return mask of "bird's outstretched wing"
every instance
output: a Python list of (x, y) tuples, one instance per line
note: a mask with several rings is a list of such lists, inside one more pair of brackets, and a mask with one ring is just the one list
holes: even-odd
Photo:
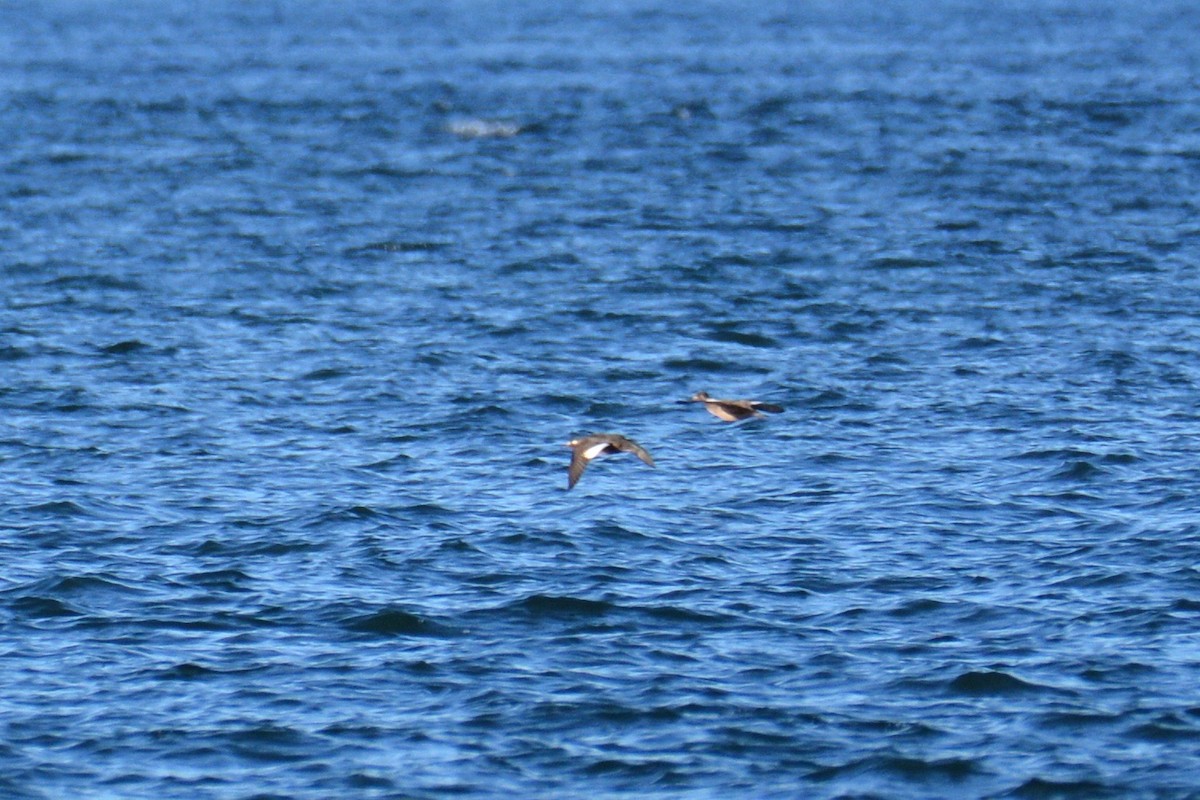
[(618, 442), (614, 442), (615, 446), (622, 451), (632, 453), (649, 466), (654, 467), (654, 461), (650, 453), (645, 449), (635, 442), (627, 438), (623, 438)]
[(572, 452), (572, 456), (568, 471), (568, 490), (572, 488), (577, 483), (588, 464), (589, 460), (583, 453), (583, 448), (577, 448)]

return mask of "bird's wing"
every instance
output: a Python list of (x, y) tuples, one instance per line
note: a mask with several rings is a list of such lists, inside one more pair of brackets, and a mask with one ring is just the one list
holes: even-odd
[(578, 448), (572, 451), (572, 457), (568, 471), (568, 491), (577, 483), (584, 471), (589, 461), (589, 460), (583, 453), (582, 448)]
[(772, 413), (781, 413), (785, 410), (783, 407), (773, 404), (755, 401), (751, 403), (751, 404), (754, 409), (766, 411)]
[(628, 439), (624, 439), (617, 444), (619, 450), (632, 453), (649, 466), (654, 467), (654, 460), (648, 451), (636, 443)]
[(747, 401), (736, 401), (727, 400), (723, 401), (710, 401), (729, 416), (724, 418), (731, 420), (739, 420), (756, 415), (753, 405)]

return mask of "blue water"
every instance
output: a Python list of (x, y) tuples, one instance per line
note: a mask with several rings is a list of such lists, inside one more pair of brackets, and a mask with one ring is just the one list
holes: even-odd
[[(1200, 9), (1188, 1), (851, 2), (191, 3), (8, 0), (0, 8), (0, 789), (5, 798), (441, 798), (445, 797), (1176, 798), (1200, 796), (1200, 43)], [(566, 492), (567, 438), (598, 430), (625, 433), (655, 454), (655, 470), (628, 456), (600, 459)], [(786, 413), (733, 426), (677, 401), (698, 390), (783, 404)]]

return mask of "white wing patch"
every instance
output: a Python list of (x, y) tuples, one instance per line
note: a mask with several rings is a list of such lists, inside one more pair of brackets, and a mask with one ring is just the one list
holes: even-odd
[(609, 445), (606, 442), (604, 443), (597, 444), (590, 447), (582, 453), (583, 457), (590, 460), (602, 453)]

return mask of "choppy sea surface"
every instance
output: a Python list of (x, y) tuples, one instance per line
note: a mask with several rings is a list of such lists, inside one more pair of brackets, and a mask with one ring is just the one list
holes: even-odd
[[(445, 797), (1200, 798), (1200, 8), (1187, 1), (616, 3), (3, 1), (0, 13), (0, 794), (7, 798), (441, 798)], [(566, 492), (567, 438), (606, 430), (631, 436), (655, 455), (654, 470), (628, 456), (600, 459)], [(732, 426), (678, 400), (698, 390), (780, 404), (786, 412)]]

